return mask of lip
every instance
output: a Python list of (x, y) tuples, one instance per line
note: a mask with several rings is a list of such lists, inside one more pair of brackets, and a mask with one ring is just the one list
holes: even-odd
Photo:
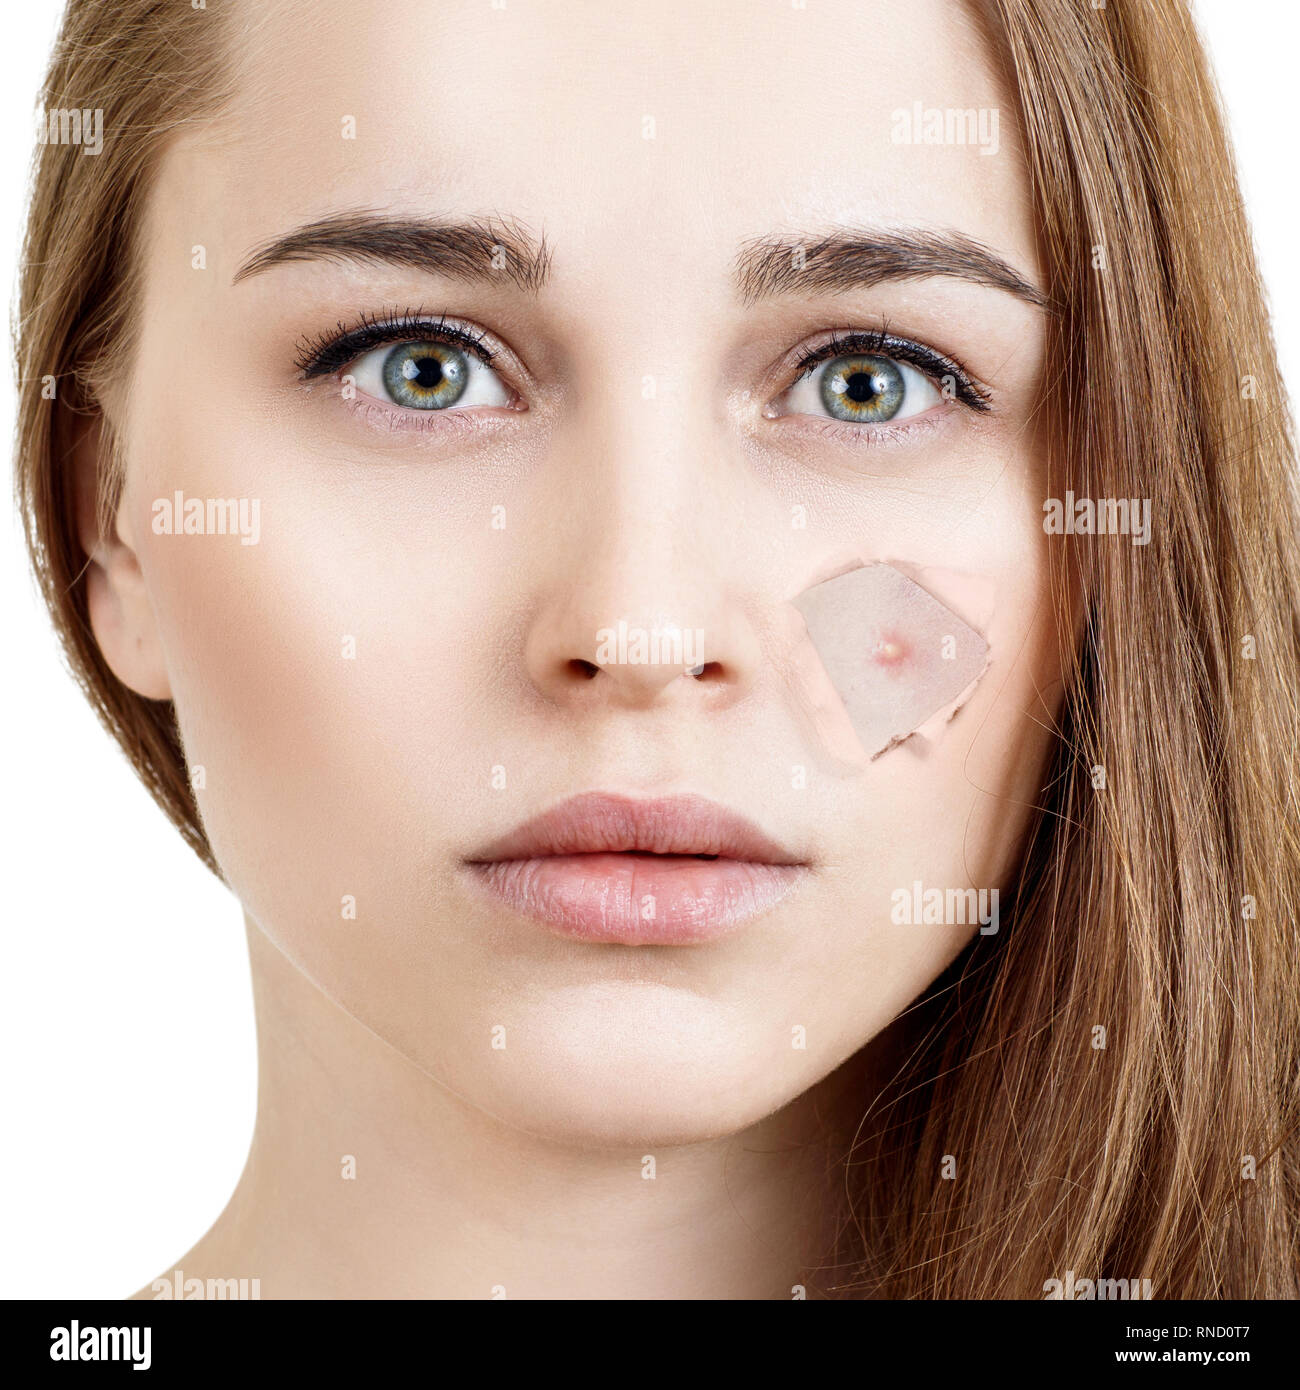
[(590, 792), (564, 801), (466, 857), (463, 863), (478, 885), (518, 912), (565, 936), (585, 941), (637, 945), (687, 945), (717, 940), (771, 907), (792, 891), (810, 869), (807, 861), (783, 847), (747, 819), (700, 795), (644, 799)]

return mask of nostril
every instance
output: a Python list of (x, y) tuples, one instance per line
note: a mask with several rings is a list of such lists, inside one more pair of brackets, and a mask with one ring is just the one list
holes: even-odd
[(589, 680), (598, 675), (599, 667), (591, 662), (581, 659), (570, 659), (567, 664), (569, 671), (573, 674)]
[(701, 665), (688, 669), (687, 673), (699, 680), (717, 680), (723, 677), (723, 670), (720, 662), (707, 662)]

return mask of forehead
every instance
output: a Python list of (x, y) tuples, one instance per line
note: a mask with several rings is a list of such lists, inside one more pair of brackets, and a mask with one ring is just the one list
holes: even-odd
[[(1007, 93), (998, 87), (968, 9), (954, 0), (862, 0), (797, 8), (788, 0), (649, 0), (619, 5), (603, 0), (505, 0), (429, 0), (410, 8), (372, 0), (272, 0), (237, 10), (238, 91), (234, 106), (219, 128), (183, 142), (164, 165), (163, 195), (220, 216), (234, 259), (258, 242), (338, 209), (379, 207), (426, 216), (505, 214), (546, 233), (557, 279), (636, 263), (648, 279), (696, 281), (729, 265), (739, 242), (751, 237), (838, 224), (954, 227), (1027, 264), (1033, 258), (1024, 186)], [(925, 141), (925, 123), (937, 112), (977, 112), (997, 135), (996, 153), (970, 143)]]

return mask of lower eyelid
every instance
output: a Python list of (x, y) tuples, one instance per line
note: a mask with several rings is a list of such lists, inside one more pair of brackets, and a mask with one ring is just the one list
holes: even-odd
[(357, 390), (354, 397), (342, 401), (343, 406), (369, 428), (385, 434), (422, 433), (490, 433), (510, 426), (512, 417), (527, 413), (523, 407), (472, 406), (460, 408), (452, 407), (440, 410), (418, 410), (386, 401)]
[(941, 428), (959, 402), (942, 400), (915, 416), (872, 424), (842, 421), (830, 416), (815, 416), (795, 412), (765, 417), (782, 429), (819, 436), (837, 444), (847, 444), (855, 447), (876, 446), (913, 441)]

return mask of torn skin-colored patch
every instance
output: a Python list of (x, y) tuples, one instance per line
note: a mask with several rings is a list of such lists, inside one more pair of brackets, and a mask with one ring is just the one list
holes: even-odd
[[(970, 614), (975, 607), (987, 621), (988, 592), (966, 577), (939, 570), (912, 570), (913, 578), (891, 563), (867, 563), (809, 588), (793, 600), (821, 664), (866, 755), (872, 759), (916, 735), (933, 739), (968, 699), (989, 665), (989, 644), (971, 624), (917, 580), (923, 578)], [(814, 713), (820, 727), (834, 731), (837, 722), (822, 693)], [(806, 688), (814, 690), (819, 682), (809, 680)]]

